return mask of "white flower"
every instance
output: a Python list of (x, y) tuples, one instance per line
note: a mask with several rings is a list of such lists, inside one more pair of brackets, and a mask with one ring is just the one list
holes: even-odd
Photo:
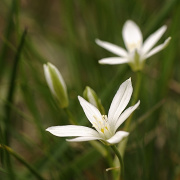
[(68, 139), (67, 141), (75, 142), (84, 141), (99, 140), (106, 144), (106, 145), (110, 145), (115, 144), (119, 142), (124, 138), (129, 135), (129, 133), (124, 131), (116, 131), (119, 127), (130, 115), (138, 106), (139, 106), (140, 102), (139, 100), (135, 105), (130, 107), (124, 111), (124, 110), (129, 102), (132, 94), (133, 90), (131, 82), (131, 79), (128, 79), (122, 84), (114, 97), (109, 110), (108, 115), (102, 115), (98, 109), (94, 106), (81, 97), (79, 95), (78, 98), (83, 109), (88, 119), (91, 123), (92, 125), (95, 129), (87, 127), (75, 125), (57, 126), (47, 128), (46, 130), (53, 134), (53, 135), (61, 137), (77, 137), (73, 139)]
[(158, 41), (164, 33), (165, 32), (167, 28), (165, 25), (152, 34), (146, 39), (144, 43), (143, 44), (143, 39), (141, 30), (140, 29), (133, 21), (130, 20), (126, 21), (123, 27), (122, 34), (125, 45), (127, 49), (127, 51), (124, 49), (108, 42), (102, 41), (97, 39), (96, 42), (98, 45), (102, 47), (119, 56), (121, 57), (116, 57), (104, 58), (99, 61), (100, 64), (111, 64), (111, 65), (115, 64), (119, 64), (128, 63), (134, 71), (142, 70), (144, 63), (145, 59), (146, 59), (160, 51), (165, 48), (168, 44), (171, 38), (167, 38), (163, 44), (159, 45), (154, 48), (153, 47)]

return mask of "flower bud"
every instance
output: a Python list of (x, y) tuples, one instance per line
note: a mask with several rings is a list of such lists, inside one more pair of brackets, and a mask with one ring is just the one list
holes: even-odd
[(68, 105), (68, 98), (66, 85), (63, 78), (58, 70), (53, 64), (49, 63), (43, 65), (44, 69), (44, 72), (46, 80), (51, 92), (53, 95), (57, 100), (60, 107), (61, 108), (66, 108)]
[(105, 114), (105, 112), (104, 108), (101, 103), (101, 101), (98, 97), (95, 91), (91, 88), (87, 86), (84, 91), (83, 93), (83, 97), (89, 102), (99, 109), (99, 111), (103, 114)]

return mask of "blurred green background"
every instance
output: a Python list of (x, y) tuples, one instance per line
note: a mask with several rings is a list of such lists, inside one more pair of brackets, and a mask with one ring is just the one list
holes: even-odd
[(124, 47), (121, 34), (123, 25), (126, 20), (131, 19), (137, 23), (142, 31), (144, 39), (164, 24), (168, 26), (167, 30), (158, 43), (162, 43), (167, 37), (172, 36), (170, 44), (162, 51), (147, 60), (145, 67), (142, 73), (143, 77), (139, 97), (141, 101), (140, 108), (135, 112), (132, 122), (137, 125), (130, 134), (124, 159), (126, 180), (180, 180), (180, 174), (180, 19), (180, 0), (174, 0), (113, 0), (109, 1), (101, 0), (92, 1), (88, 0), (40, 0), (36, 1), (20, 0), (0, 0), (0, 144), (0, 179), (5, 180), (45, 179), (54, 180), (105, 180), (112, 179), (112, 171), (105, 171), (109, 166), (106, 159), (89, 142), (79, 143), (67, 143), (65, 139), (56, 137), (45, 131), (46, 127), (58, 125), (69, 124), (68, 117), (64, 110), (58, 108), (45, 82), (42, 65), (48, 61), (52, 63), (59, 69), (67, 84), (70, 103), (69, 109), (79, 125), (90, 125), (77, 99), (77, 95), (82, 95), (84, 90), (87, 85), (94, 89), (100, 97), (107, 113), (112, 99), (120, 84), (131, 76), (134, 88), (136, 81), (136, 76), (127, 64), (112, 66), (98, 64), (98, 60), (113, 55), (95, 44), (95, 37)]

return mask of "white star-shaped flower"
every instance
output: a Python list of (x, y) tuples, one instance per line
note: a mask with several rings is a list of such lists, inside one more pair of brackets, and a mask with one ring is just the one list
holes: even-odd
[(119, 142), (124, 138), (129, 135), (129, 133), (124, 131), (116, 131), (119, 127), (130, 115), (138, 106), (139, 106), (140, 102), (139, 100), (135, 105), (130, 107), (124, 111), (124, 110), (129, 102), (133, 91), (131, 80), (132, 79), (129, 79), (122, 83), (113, 99), (109, 110), (108, 115), (102, 115), (98, 109), (94, 106), (81, 97), (79, 95), (78, 98), (80, 103), (88, 119), (91, 123), (93, 127), (93, 128), (86, 127), (84, 126), (74, 125), (56, 126), (47, 128), (46, 130), (53, 134), (53, 135), (61, 137), (77, 137), (72, 139), (68, 139), (67, 141), (76, 142), (84, 141), (99, 140), (106, 144), (107, 145), (111, 145), (115, 144)]
[(119, 64), (128, 63), (131, 67), (133, 71), (135, 71), (142, 70), (146, 59), (160, 51), (165, 48), (168, 44), (171, 38), (170, 37), (166, 39), (164, 43), (159, 45), (154, 48), (153, 49), (154, 46), (165, 32), (167, 28), (165, 25), (152, 34), (143, 42), (142, 32), (141, 31), (137, 24), (131, 20), (127, 20), (129, 21), (126, 21), (123, 27), (122, 34), (125, 45), (127, 49), (127, 51), (121, 47), (118, 46), (107, 42), (96, 39), (96, 43), (100, 46), (121, 57), (116, 57), (104, 58), (100, 60), (99, 61), (100, 64), (109, 64), (113, 65), (114, 64)]

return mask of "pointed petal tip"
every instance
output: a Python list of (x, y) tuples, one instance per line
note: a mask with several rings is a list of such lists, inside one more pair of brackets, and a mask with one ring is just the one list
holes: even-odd
[(126, 84), (131, 86), (132, 88), (132, 84), (131, 77), (124, 82), (125, 84), (126, 82)]
[(130, 133), (125, 131), (124, 132), (123, 138), (124, 137), (125, 137), (129, 136)]
[(85, 99), (83, 98), (82, 97), (78, 95), (78, 100), (81, 101)]
[(45, 128), (46, 131), (50, 132), (50, 128), (49, 126), (46, 130)]
[(126, 86), (130, 85), (132, 88), (132, 84), (131, 77), (129, 78), (123, 83), (127, 85)]
[(154, 48), (147, 54), (145, 59), (146, 59), (155, 54), (167, 47), (167, 46), (169, 43), (171, 39), (171, 37), (169, 37), (163, 42), (165, 43), (161, 44), (158, 46)]
[(131, 82), (131, 77), (128, 79), (126, 80), (129, 82)]
[(132, 106), (131, 107), (135, 109), (133, 111), (137, 109), (138, 108), (140, 104), (140, 100), (138, 100), (138, 102)]
[(96, 44), (98, 44), (99, 45), (102, 41), (98, 39), (95, 39)]
[(162, 27), (164, 30), (165, 32), (167, 28), (167, 25), (163, 25)]
[(140, 104), (140, 100), (138, 100), (137, 104), (136, 102), (137, 106), (137, 108)]
[[(112, 65), (111, 60), (110, 58), (103, 58), (99, 60), (98, 63), (104, 65), (105, 64)], [(107, 60), (107, 59), (110, 59), (108, 63)]]
[(166, 32), (167, 26), (165, 25), (161, 26), (157, 31), (162, 31), (162, 34), (164, 34), (165, 30)]
[(51, 132), (50, 128), (44, 129), (48, 132), (51, 133)]
[(140, 100), (138, 100), (137, 103), (130, 107), (134, 107), (135, 109), (133, 111), (138, 108), (138, 107), (140, 104)]
[(82, 97), (78, 95), (78, 99), (82, 107), (83, 107), (84, 103), (86, 103), (91, 104)]
[(165, 43), (164, 47), (166, 47), (168, 45), (172, 38), (170, 37), (169, 37), (165, 40), (164, 45)]
[(102, 59), (97, 62), (100, 64), (104, 64), (102, 60), (104, 59)]
[(78, 98), (80, 105), (83, 100), (83, 98), (82, 97), (78, 95)]
[(120, 142), (129, 135), (129, 132), (123, 131), (120, 131), (116, 132), (116, 134), (114, 136), (107, 140), (108, 143), (114, 145), (112, 144), (116, 144)]
[(169, 37), (165, 40), (165, 43), (169, 43), (169, 41), (173, 38)]

